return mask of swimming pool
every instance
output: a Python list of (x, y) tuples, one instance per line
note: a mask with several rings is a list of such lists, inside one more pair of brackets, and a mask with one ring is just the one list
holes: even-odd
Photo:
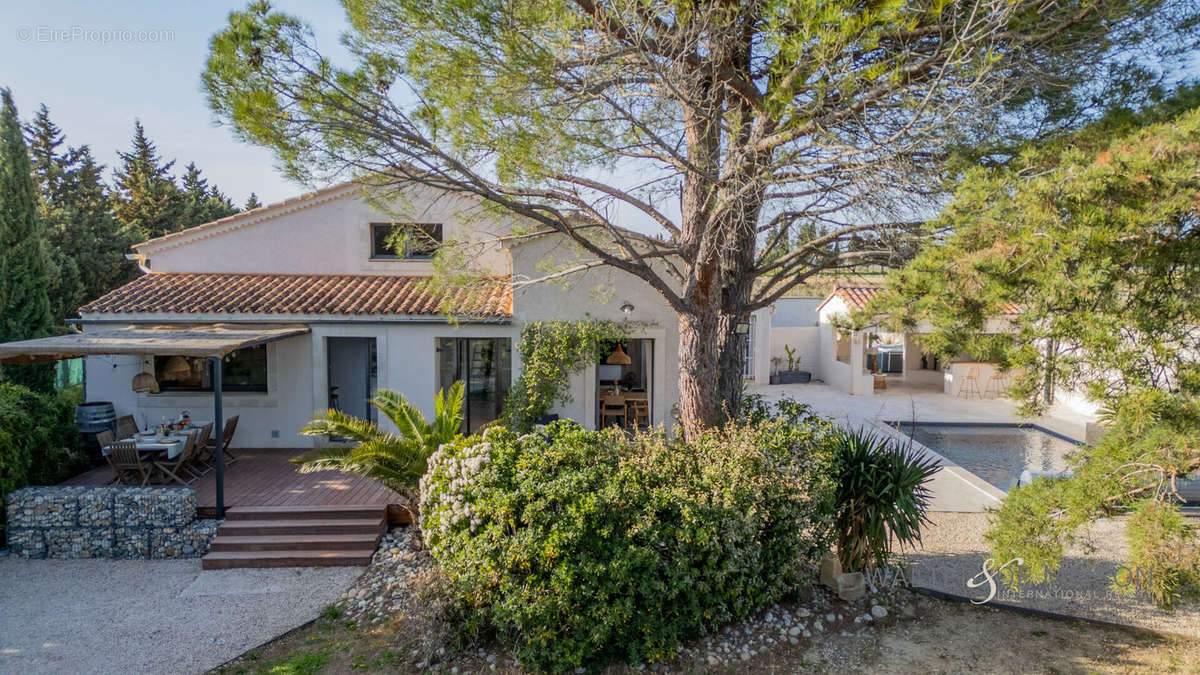
[(1035, 472), (1061, 472), (1067, 470), (1066, 455), (1079, 445), (1076, 441), (1035, 425), (964, 423), (923, 423), (899, 422), (892, 424), (930, 449), (964, 468), (1003, 491), (1007, 491), (1024, 470)]

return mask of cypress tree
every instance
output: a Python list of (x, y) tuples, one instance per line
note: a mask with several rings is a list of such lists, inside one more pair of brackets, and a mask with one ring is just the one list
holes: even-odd
[(243, 210), (249, 211), (263, 206), (256, 194), (257, 193), (251, 192), (243, 208)]
[[(42, 224), (37, 212), (37, 201), (31, 160), (23, 136), (16, 108), (9, 89), (0, 89), (0, 247), (0, 341), (11, 341), (46, 336), (52, 331), (51, 307), (47, 294), (48, 262)], [(50, 391), (54, 388), (52, 367), (44, 366), (6, 366), (3, 373), (6, 379), (40, 391)]]

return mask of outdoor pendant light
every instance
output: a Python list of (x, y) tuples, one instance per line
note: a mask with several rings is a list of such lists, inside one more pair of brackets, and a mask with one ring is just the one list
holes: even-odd
[(606, 364), (613, 365), (632, 365), (632, 358), (624, 352), (621, 345), (619, 343), (614, 351), (614, 352), (607, 357)]

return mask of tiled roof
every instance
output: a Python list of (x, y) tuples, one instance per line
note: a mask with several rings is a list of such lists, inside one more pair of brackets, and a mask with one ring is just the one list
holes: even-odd
[(834, 289), (832, 294), (837, 296), (844, 300), (849, 307), (856, 310), (863, 310), (869, 302), (879, 291), (884, 290), (880, 287), (864, 286), (838, 286)]
[[(867, 305), (883, 288), (878, 286), (846, 286), (838, 285), (822, 303), (823, 306), (832, 297), (839, 297), (853, 310), (864, 310)], [(1007, 316), (1014, 316), (1021, 313), (1020, 307), (1012, 302), (1004, 305), (1003, 314)]]
[[(424, 277), (387, 275), (305, 275), (283, 274), (171, 273), (151, 272), (80, 308), (79, 313), (262, 314), (401, 315), (436, 315), (441, 313), (444, 295), (432, 293), (423, 288)], [(457, 314), (485, 318), (509, 318), (512, 312), (512, 296), (509, 284), (486, 282), (477, 289), (455, 291), (449, 296)]]

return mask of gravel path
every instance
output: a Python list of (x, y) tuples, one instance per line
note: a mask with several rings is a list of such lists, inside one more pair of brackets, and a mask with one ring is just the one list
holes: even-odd
[(200, 560), (28, 560), (9, 557), (0, 560), (0, 673), (191, 673), (207, 671), (249, 649), (314, 618), (322, 608), (336, 601), (362, 571), (361, 567), (202, 571)]
[[(1128, 554), (1122, 519), (1111, 519), (1096, 523), (1090, 530), (1087, 542), (1068, 552), (1055, 582), (1046, 585), (1022, 587), (1021, 593), (1008, 592), (998, 578), (996, 601), (1074, 616), (1101, 620), (1200, 638), (1200, 604), (1194, 603), (1169, 612), (1161, 610), (1144, 597), (1121, 595), (1110, 591), (1110, 581), (1119, 564)], [(910, 566), (914, 585), (981, 600), (987, 597), (989, 587), (984, 576), (977, 577), (982, 584), (972, 589), (967, 586), (967, 580), (981, 574), (983, 564), (987, 558), (987, 545), (982, 536), (987, 528), (987, 513), (931, 513), (932, 525), (922, 530), (922, 548), (903, 555)]]

